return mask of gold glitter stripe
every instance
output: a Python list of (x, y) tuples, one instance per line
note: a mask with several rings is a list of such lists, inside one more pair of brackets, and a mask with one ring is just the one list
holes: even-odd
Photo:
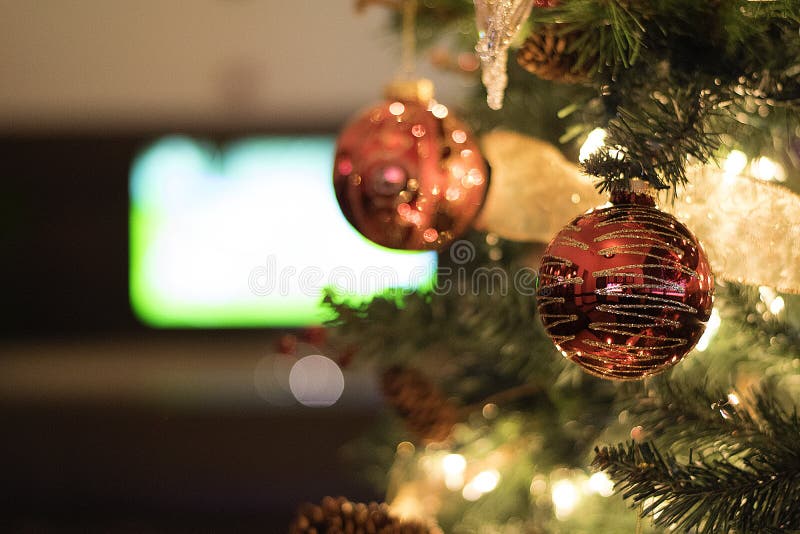
[(585, 243), (568, 236), (561, 235), (557, 237), (555, 244), (558, 245), (568, 246), (578, 248), (582, 250), (588, 250), (589, 246)]
[[(569, 259), (558, 256), (548, 254), (548, 255), (543, 256), (543, 261), (542, 265), (562, 265), (568, 267), (572, 266), (573, 262)], [(556, 261), (549, 261), (545, 263), (544, 260), (549, 258)]]
[[(652, 315), (638, 313), (627, 311), (621, 311), (614, 305), (609, 305), (603, 304), (596, 307), (598, 311), (613, 313), (630, 317), (636, 317), (644, 319), (655, 319)], [(664, 318), (658, 318), (658, 324), (640, 324), (640, 328), (652, 326), (660, 326), (667, 325), (677, 327), (681, 326), (680, 322), (675, 320)], [(650, 306), (641, 306), (645, 308), (652, 308), (663, 309), (662, 307)]]
[(577, 315), (555, 314), (541, 314), (540, 312), (540, 317), (545, 318), (560, 318), (562, 319), (548, 323), (548, 329), (562, 324), (567, 324), (576, 321), (578, 317)]
[[(618, 268), (599, 271), (592, 273), (593, 277), (603, 276), (633, 278), (639, 278), (660, 283), (655, 287), (664, 290), (680, 290), (684, 288), (680, 284), (654, 276), (643, 274), (636, 274), (623, 272), (618, 272), (618, 270), (627, 268), (626, 265)], [(615, 288), (621, 289), (626, 286), (621, 285), (615, 285)]]
[[(667, 246), (655, 246), (651, 243), (636, 243), (638, 244), (616, 245), (598, 250), (598, 254), (608, 257), (618, 254), (622, 255), (627, 254), (648, 257), (664, 261), (680, 264), (680, 261), (672, 258), (657, 255), (645, 252), (651, 249), (657, 249), (669, 251), (675, 254), (682, 255), (683, 251), (677, 247)], [(630, 252), (627, 250), (633, 250)]]
[(552, 276), (550, 277), (553, 278), (557, 281), (554, 283), (545, 283), (540, 285), (540, 291), (553, 288), (560, 286), (564, 284), (579, 285), (584, 283), (584, 279), (580, 277), (570, 278), (563, 278)]
[(626, 229), (619, 229), (598, 236), (593, 239), (594, 242), (600, 242), (612, 239), (625, 238), (629, 238), (648, 239), (654, 241), (656, 245), (662, 246), (665, 248), (671, 246), (667, 243), (663, 243), (663, 237), (678, 239), (684, 239), (676, 232), (664, 231), (649, 229), (642, 230)]
[[(668, 309), (687, 312), (688, 313), (697, 313), (696, 309), (682, 302), (652, 295), (629, 295), (623, 294), (617, 295), (614, 293), (602, 293), (605, 294), (610, 294), (616, 296), (621, 299), (624, 298), (629, 298), (639, 300), (643, 299), (649, 301), (660, 303), (663, 305), (654, 307), (657, 309)], [(647, 304), (610, 304), (619, 307), (649, 306)], [(600, 290), (596, 290), (594, 294), (601, 295)]]
[[(696, 271), (680, 264), (662, 264), (658, 265), (638, 264), (626, 264), (628, 265), (593, 272), (594, 278), (610, 274), (617, 271), (620, 269), (659, 269), (677, 271), (692, 277), (697, 277)], [(641, 275), (630, 273), (626, 273), (633, 276), (639, 276)]]

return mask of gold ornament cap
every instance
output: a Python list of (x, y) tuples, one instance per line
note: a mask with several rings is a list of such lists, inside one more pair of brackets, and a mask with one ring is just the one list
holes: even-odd
[(630, 181), (630, 190), (635, 194), (641, 194), (654, 195), (654, 191), (649, 182), (640, 178), (632, 178)]
[(634, 204), (650, 206), (655, 206), (655, 196), (656, 192), (649, 182), (645, 180), (637, 178), (632, 178), (629, 183), (629, 188), (612, 190), (610, 196), (611, 203), (617, 205), (623, 205)]
[(433, 99), (434, 93), (434, 86), (432, 80), (421, 78), (423, 79), (403, 80), (396, 80), (387, 85), (384, 90), (384, 95), (386, 99), (404, 101), (418, 101), (424, 103), (428, 103)]

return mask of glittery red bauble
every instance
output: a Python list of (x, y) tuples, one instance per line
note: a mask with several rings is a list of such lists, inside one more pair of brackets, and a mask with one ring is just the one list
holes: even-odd
[(487, 186), (487, 169), (472, 134), (444, 105), (412, 98), (399, 98), (387, 100), (367, 110), (345, 127), (338, 140), (334, 170), (334, 186), (338, 202), (345, 217), (361, 234), (378, 244), (395, 249), (418, 250), (442, 249), (466, 230), (481, 206)]
[(557, 234), (547, 248), (541, 262), (538, 292), (538, 310), (546, 330), (562, 353), (590, 373), (604, 378), (637, 379), (662, 372), (685, 357), (702, 335), (711, 312), (714, 280), (707, 258), (698, 241), (686, 227), (670, 215), (657, 209), (652, 198), (645, 194), (618, 193), (612, 197), (612, 206), (595, 209), (575, 219)]

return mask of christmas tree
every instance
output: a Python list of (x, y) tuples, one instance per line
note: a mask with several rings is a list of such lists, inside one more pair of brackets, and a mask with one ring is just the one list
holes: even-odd
[[(337, 313), (329, 337), (356, 364), (376, 367), (387, 405), (386, 420), (347, 452), (386, 496), (386, 505), (363, 505), (336, 498), (302, 508), (292, 528), (296, 532), (779, 532), (800, 530), (800, 304), (800, 248), (800, 3), (795, 0), (477, 0), (361, 1), (360, 7), (378, 4), (392, 8), (408, 52), (416, 41), (419, 54), (471, 81), (484, 79), (460, 113), (476, 133), (491, 172), (471, 162), (472, 145), (454, 157), (452, 148), (474, 142), (466, 129), (442, 122), (445, 141), (428, 145), (451, 184), (437, 205), (420, 170), (403, 178), (396, 169), (422, 169), (422, 160), (381, 167), (383, 184), (404, 184), (381, 195), (397, 198), (388, 211), (364, 212), (362, 176), (354, 181), (356, 156), (342, 135), (337, 161), (337, 190), (346, 216), (368, 237), (391, 247), (440, 250), (436, 287), (412, 293), (394, 292), (355, 307), (334, 290), (326, 298)], [(416, 98), (439, 120), (448, 115), (405, 83), (366, 122), (380, 125), (402, 123)], [(481, 213), (467, 235), (461, 223), (475, 218), (471, 204), (456, 204), (471, 191), (484, 191), (487, 172), (491, 174)], [(415, 118), (408, 127), (421, 145), (438, 126)], [(609, 193), (616, 203), (581, 217), (580, 212), (603, 203)]]

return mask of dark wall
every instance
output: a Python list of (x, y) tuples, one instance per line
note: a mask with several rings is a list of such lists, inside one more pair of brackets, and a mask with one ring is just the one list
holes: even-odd
[(127, 294), (128, 174), (132, 159), (152, 135), (114, 137), (0, 138), (0, 156), (3, 190), (0, 200), (0, 235), (3, 251), (0, 273), (5, 319), (0, 323), (3, 335), (16, 337), (133, 330), (140, 328), (129, 307)]

